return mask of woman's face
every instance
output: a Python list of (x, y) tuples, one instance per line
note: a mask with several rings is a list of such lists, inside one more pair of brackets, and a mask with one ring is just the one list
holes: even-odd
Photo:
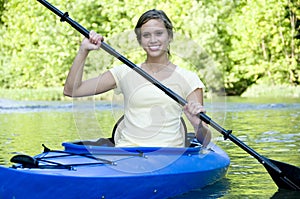
[(149, 58), (150, 57), (158, 57), (167, 54), (170, 41), (170, 39), (166, 28), (165, 27), (164, 22), (159, 19), (151, 19), (146, 23), (142, 25), (141, 30), (141, 45), (146, 52)]

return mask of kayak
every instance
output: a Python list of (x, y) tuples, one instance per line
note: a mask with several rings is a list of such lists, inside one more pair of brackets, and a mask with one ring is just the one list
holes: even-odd
[(30, 199), (38, 199), (42, 198), (47, 199), (81, 199), (140, 198), (167, 198), (188, 192), (194, 189), (198, 189), (214, 183), (225, 176), (230, 163), (230, 159), (225, 152), (215, 145), (211, 145), (209, 149), (204, 149), (200, 146), (196, 146), (183, 148), (175, 147), (115, 147), (88, 145), (81, 144), (73, 142), (62, 143), (64, 150), (51, 150), (44, 146), (44, 152), (35, 156), (19, 155), (14, 156), (11, 161), (16, 163), (9, 167), (0, 166), (0, 198), (3, 199)]

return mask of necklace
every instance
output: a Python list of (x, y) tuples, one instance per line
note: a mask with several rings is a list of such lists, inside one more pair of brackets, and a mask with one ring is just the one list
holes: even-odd
[[(162, 67), (160, 67), (162, 68), (158, 70), (154, 72), (154, 71), (149, 68), (147, 62), (145, 62), (145, 63), (147, 67), (153, 74), (154, 75), (156, 75), (162, 71), (172, 63), (169, 61), (168, 60), (167, 64)], [(149, 64), (150, 66), (152, 65), (150, 64)]]

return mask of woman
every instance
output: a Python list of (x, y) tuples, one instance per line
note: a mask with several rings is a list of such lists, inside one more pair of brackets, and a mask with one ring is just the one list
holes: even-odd
[[(97, 77), (83, 81), (82, 79), (85, 61), (90, 51), (99, 49), (103, 40), (102, 36), (91, 30), (89, 39), (84, 38), (70, 70), (64, 88), (64, 95), (72, 97), (79, 97), (100, 94), (113, 89), (118, 93), (124, 94), (124, 128), (121, 133), (119, 139), (115, 141), (117, 146), (169, 146), (180, 147), (184, 146), (184, 139), (180, 129), (180, 118), (182, 114), (182, 107), (160, 90), (141, 76), (125, 65), (114, 67)], [(169, 49), (169, 45), (173, 38), (173, 27), (171, 22), (163, 11), (153, 9), (146, 12), (141, 16), (135, 28), (135, 32), (139, 43), (146, 53), (146, 57), (145, 62), (139, 65), (147, 73), (184, 98), (189, 102), (183, 107), (183, 111), (193, 126), (198, 140), (199, 140), (205, 148), (209, 143), (211, 139), (211, 133), (206, 124), (197, 117), (197, 113), (206, 111), (203, 106), (203, 91), (204, 85), (195, 73), (181, 68), (173, 63), (169, 60), (170, 53)]]

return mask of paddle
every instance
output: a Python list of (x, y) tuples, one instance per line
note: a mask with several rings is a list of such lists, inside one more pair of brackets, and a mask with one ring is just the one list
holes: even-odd
[[(284, 163), (277, 161), (269, 159), (259, 154), (241, 141), (233, 135), (231, 130), (226, 130), (220, 126), (204, 113), (200, 112), (198, 115), (199, 118), (211, 126), (223, 135), (225, 140), (228, 139), (244, 150), (258, 160), (266, 169), (278, 187), (279, 188), (295, 190), (300, 190), (300, 168)], [(170, 97), (177, 102), (183, 106), (187, 104), (187, 101), (177, 94), (162, 84), (133, 63), (120, 54), (103, 41), (101, 47), (101, 48), (134, 70), (142, 76), (160, 89), (164, 92)], [(61, 18), (61, 22), (65, 21), (78, 31), (85, 37), (89, 38), (89, 31), (87, 30), (75, 21), (70, 18), (67, 12), (63, 13), (51, 4), (44, 0), (37, 0), (42, 4)]]

